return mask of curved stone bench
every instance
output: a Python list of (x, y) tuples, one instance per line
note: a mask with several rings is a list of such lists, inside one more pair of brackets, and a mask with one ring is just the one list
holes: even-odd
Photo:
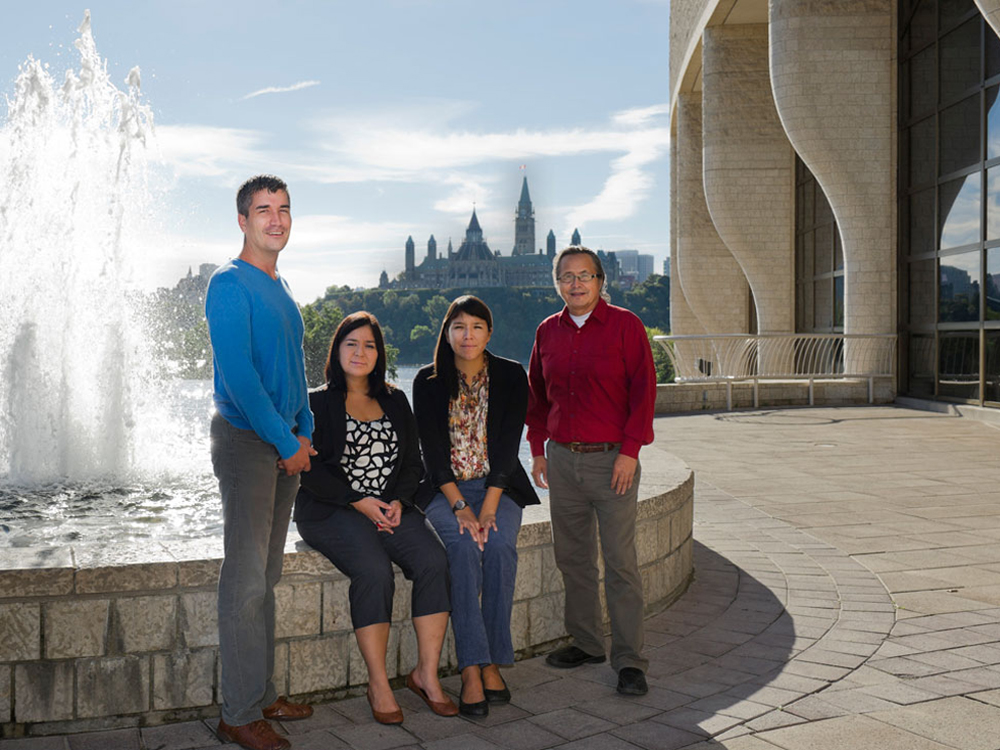
[[(121, 549), (112, 546), (41, 549), (0, 549), (0, 736), (30, 735), (154, 724), (217, 714), (219, 678), (216, 585), (221, 558), (221, 538), (181, 543), (153, 543)], [(291, 531), (289, 535), (283, 578), (277, 589), (275, 680), (279, 693), (306, 697), (312, 701), (333, 698), (368, 680), (351, 628), (347, 595), (349, 581)], [(684, 591), (692, 574), (693, 472), (678, 459), (651, 446), (643, 449), (637, 543), (648, 615), (663, 609)], [(562, 580), (554, 563), (547, 503), (526, 509), (518, 542), (519, 562), (512, 621), (514, 643), (519, 659), (545, 650), (564, 637)], [(416, 664), (416, 642), (409, 620), (410, 584), (398, 573), (388, 657), (389, 676), (405, 675)], [(457, 666), (450, 628), (441, 664), (447, 670)]]

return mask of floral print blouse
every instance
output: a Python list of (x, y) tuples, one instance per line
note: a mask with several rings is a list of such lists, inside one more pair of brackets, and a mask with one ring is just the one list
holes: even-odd
[(451, 466), (457, 482), (486, 477), (490, 471), (487, 446), (487, 418), (489, 394), (489, 381), (488, 368), (484, 367), (468, 384), (462, 374), (458, 372), (459, 390), (458, 397), (449, 400), (449, 426), (451, 449)]

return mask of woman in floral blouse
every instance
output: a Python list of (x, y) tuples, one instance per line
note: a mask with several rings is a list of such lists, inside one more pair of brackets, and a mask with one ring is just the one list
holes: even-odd
[(524, 506), (540, 502), (517, 456), (529, 397), (526, 373), (519, 363), (492, 355), (485, 349), (492, 332), (492, 315), (486, 304), (469, 294), (453, 301), (442, 323), (433, 364), (420, 369), (413, 386), (414, 407), (426, 473), (416, 499), (446, 546), (451, 576), (452, 622), (462, 682), (459, 710), (469, 716), (487, 716), (490, 702), (508, 702), (511, 696), (498, 667), (514, 663), (510, 624), (517, 563), (516, 542)]

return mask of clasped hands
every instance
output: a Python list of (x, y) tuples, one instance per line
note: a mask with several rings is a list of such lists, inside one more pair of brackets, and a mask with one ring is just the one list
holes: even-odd
[(310, 457), (317, 455), (317, 451), (312, 447), (311, 442), (308, 438), (301, 436), (296, 436), (300, 443), (300, 447), (295, 454), (287, 459), (278, 459), (277, 466), (279, 470), (285, 471), (286, 475), (290, 476), (309, 471), (311, 467)]
[(402, 513), (402, 503), (398, 500), (394, 500), (388, 503), (370, 496), (351, 503), (352, 507), (370, 519), (375, 525), (378, 531), (393, 534), (392, 529), (400, 525)]
[(469, 506), (454, 512), (459, 528), (459, 533), (463, 535), (467, 530), (472, 539), (477, 545), (481, 552), (488, 540), (490, 530), (498, 531), (496, 520), (496, 510), (491, 511), (484, 505), (479, 518)]

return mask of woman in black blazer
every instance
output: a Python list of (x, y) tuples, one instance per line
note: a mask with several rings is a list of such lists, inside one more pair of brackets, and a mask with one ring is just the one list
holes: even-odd
[(485, 350), (492, 332), (492, 314), (480, 299), (467, 295), (453, 301), (442, 323), (433, 364), (421, 369), (413, 382), (413, 396), (426, 474), (416, 499), (446, 546), (451, 574), (452, 622), (462, 683), (459, 712), (473, 716), (487, 716), (489, 702), (507, 702), (511, 698), (498, 666), (514, 663), (510, 623), (517, 564), (516, 542), (524, 506), (540, 502), (517, 456), (528, 402), (528, 382), (521, 364), (491, 354)]
[(437, 672), (450, 606), (446, 553), (412, 504), (422, 471), (415, 420), (404, 393), (385, 383), (386, 360), (384, 342), (377, 318), (365, 311), (346, 316), (334, 334), (326, 365), (326, 385), (310, 393), (310, 406), (315, 417), (313, 444), (318, 453), (309, 472), (303, 472), (293, 515), (301, 538), (324, 555), (351, 580), (349, 595), (352, 623), (369, 675), (368, 698), (374, 718), (381, 723), (398, 724), (404, 720), (387, 678), (386, 661), (394, 588), (393, 561), (413, 583), (412, 614), (418, 645), (418, 664), (407, 678), (407, 685), (439, 715), (454, 716), (459, 710), (442, 691)]

